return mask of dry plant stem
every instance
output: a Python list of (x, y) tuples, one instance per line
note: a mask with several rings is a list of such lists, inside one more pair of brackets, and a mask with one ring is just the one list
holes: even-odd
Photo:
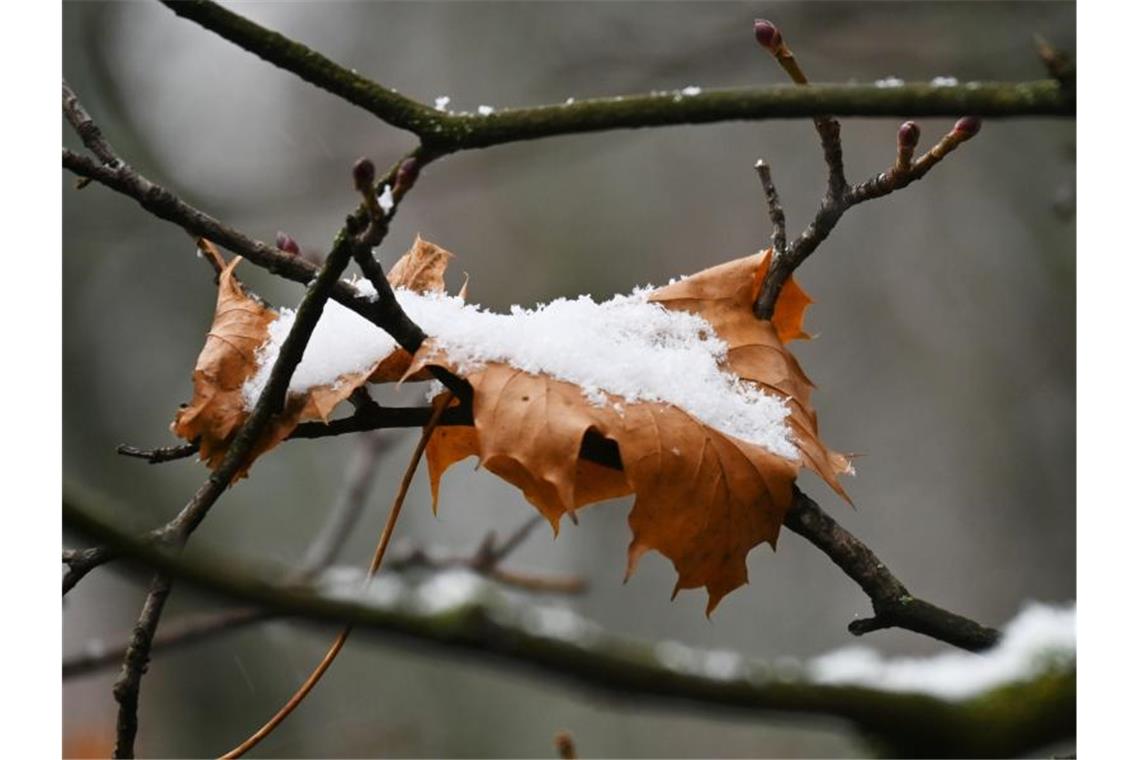
[(619, 129), (751, 119), (796, 118), (823, 116), (953, 116), (969, 112), (980, 116), (1075, 115), (1075, 94), (1052, 80), (1017, 83), (978, 83), (971, 86), (939, 87), (915, 85), (884, 89), (870, 85), (829, 85), (713, 90), (678, 98), (670, 92), (588, 100), (567, 104), (501, 110), (487, 116), (445, 113), (413, 100), (341, 66), (313, 50), (207, 0), (180, 1), (162, 0), (173, 12), (204, 27), (244, 49), (322, 89), (365, 110), (393, 126), (413, 132), (434, 149), (446, 153), (560, 135)]
[[(349, 623), (338, 635), (322, 660), (302, 685), (270, 720), (242, 743), (221, 757), (226, 758), (240, 758), (274, 731), (300, 704), (316, 685), (340, 652), (352, 630), (353, 625)], [(413, 477), (432, 434), (438, 425), (441, 414), (448, 405), (448, 396), (443, 401), (425, 427), (410, 461), (406, 468), (369, 567), (365, 583), (370, 582), (379, 568), (389, 545), (404, 502)]]

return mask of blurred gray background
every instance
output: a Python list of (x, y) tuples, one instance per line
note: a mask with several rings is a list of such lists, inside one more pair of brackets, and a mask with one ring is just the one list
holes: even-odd
[[(819, 389), (815, 398), (824, 440), (837, 449), (861, 452), (851, 509), (811, 475), (802, 486), (884, 559), (916, 594), (988, 623), (1003, 624), (1028, 600), (1064, 601), (1075, 597), (1075, 320), (1074, 121), (1021, 119), (985, 122), (981, 134), (915, 186), (851, 212), (798, 276), (817, 301), (807, 323), (819, 339), (792, 347)], [(819, 81), (1041, 78), (1032, 33), (1075, 53), (1073, 3), (294, 3), (232, 4), (243, 13), (423, 102), (450, 95), (452, 110), (514, 106), (696, 85), (707, 88), (783, 82), (782, 72), (751, 38), (751, 19), (766, 15), (779, 23), (809, 76)], [(825, 177), (816, 135), (807, 120), (668, 128), (562, 137), (462, 154), (432, 165), (404, 205), (381, 252), (389, 264), (420, 234), (456, 253), (451, 283), (470, 273), (472, 300), (498, 309), (586, 292), (599, 299), (748, 254), (766, 245), (770, 231), (752, 163), (769, 160), (793, 229), (800, 230), (816, 207)], [(355, 202), (347, 169), (362, 154), (385, 166), (414, 144), (412, 139), (152, 3), (67, 3), (64, 7), (64, 73), (117, 149), (141, 171), (237, 228), (266, 241), (282, 228), (319, 254)], [(867, 749), (840, 724), (763, 719), (602, 696), (543, 676), (359, 636), (298, 713), (262, 746), (262, 755), (553, 756), (553, 732), (569, 728), (584, 755), (640, 756), (860, 755)], [(186, 234), (100, 186), (76, 193), (64, 175), (64, 476), (119, 498), (122, 523), (149, 528), (172, 516), (207, 474), (192, 460), (154, 466), (116, 456), (115, 444), (165, 445), (176, 406), (191, 397), (190, 375), (213, 312), (215, 286)], [(627, 501), (588, 510), (554, 542), (543, 528), (508, 563), (519, 570), (581, 574), (591, 583), (588, 595), (560, 601), (617, 633), (773, 657), (809, 657), (851, 642), (845, 624), (870, 610), (864, 596), (824, 556), (794, 534), (750, 556), (751, 584), (727, 597), (708, 621), (703, 590), (668, 600), (675, 574), (657, 554), (624, 586)], [(276, 709), (324, 653), (332, 631), (282, 622), (263, 625), (157, 658), (143, 684), (139, 753), (145, 755), (210, 755), (234, 745)], [(285, 444), (257, 463), (250, 479), (226, 494), (192, 542), (247, 561), (286, 567), (296, 562), (336, 495), (355, 442), (343, 439)], [(468, 463), (457, 465), (444, 480), (439, 518), (432, 517), (425, 475), (419, 475), (398, 533), (402, 539), (468, 551), (492, 528), (506, 532), (531, 514), (520, 493)], [(138, 613), (144, 586), (103, 569), (88, 577), (64, 604), (63, 654), (123, 638)], [(109, 671), (65, 682), (63, 732), (72, 746), (110, 747), (115, 713)], [(343, 559), (364, 566), (416, 434), (395, 433), (369, 508)], [(892, 162), (896, 121), (847, 119), (843, 125), (848, 174), (859, 180)], [(302, 290), (248, 266), (241, 277), (273, 303), (294, 306)], [(865, 640), (888, 652), (929, 654), (940, 646), (913, 634), (885, 632)], [(176, 589), (167, 617), (217, 604)], [(953, 120), (922, 119), (926, 148)], [(421, 391), (409, 388), (396, 401), (418, 403)]]

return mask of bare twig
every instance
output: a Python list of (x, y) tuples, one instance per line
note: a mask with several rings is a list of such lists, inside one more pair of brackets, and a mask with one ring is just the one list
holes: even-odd
[(765, 195), (769, 216), (773, 226), (772, 240), (774, 256), (778, 257), (784, 254), (786, 250), (786, 224), (785, 215), (775, 186), (772, 180), (770, 167), (764, 160), (758, 160), (754, 166), (759, 176)]
[(134, 743), (138, 728), (138, 704), (142, 677), (146, 672), (150, 657), (150, 648), (172, 585), (171, 576), (160, 571), (154, 575), (141, 612), (134, 628), (123, 657), (120, 673), (113, 686), (113, 695), (119, 706), (117, 717), (114, 758), (128, 758), (134, 756)]
[(62, 556), (63, 564), (67, 565), (62, 582), (62, 592), (64, 596), (89, 572), (99, 566), (117, 558), (117, 554), (108, 547), (102, 546), (98, 546), (80, 550), (64, 550)]
[(77, 97), (65, 80), (62, 85), (62, 101), (63, 113), (84, 144), (104, 165), (114, 169), (120, 165), (121, 161), (104, 138), (100, 129), (79, 101)]
[[(885, 195), (918, 180), (951, 151), (977, 133), (981, 123), (976, 116), (959, 119), (953, 130), (918, 160), (911, 162), (919, 134), (917, 125), (908, 121), (900, 127), (898, 138), (899, 148), (894, 165), (888, 170), (854, 187), (849, 186), (844, 175), (839, 122), (832, 116), (815, 116), (813, 121), (819, 134), (828, 171), (827, 187), (819, 208), (813, 219), (799, 237), (783, 251), (776, 249), (754, 306), (754, 311), (759, 319), (771, 319), (781, 290), (794, 271), (809, 257), (828, 236), (845, 212), (856, 204)], [(768, 20), (756, 20), (754, 28), (757, 41), (772, 54), (797, 85), (807, 86), (807, 80), (777, 27)]]
[(1000, 636), (998, 631), (914, 597), (868, 547), (841, 527), (814, 502), (797, 488), (793, 507), (785, 517), (785, 526), (807, 539), (824, 553), (861, 587), (871, 600), (875, 614), (872, 618), (853, 621), (848, 630), (855, 635), (890, 627), (899, 627), (929, 636), (969, 651), (982, 651), (998, 643)]
[(153, 449), (143, 449), (126, 444), (121, 444), (116, 448), (116, 452), (121, 455), (144, 460), (151, 464), (163, 463), (191, 457), (197, 453), (199, 449), (198, 441), (188, 443), (161, 447)]

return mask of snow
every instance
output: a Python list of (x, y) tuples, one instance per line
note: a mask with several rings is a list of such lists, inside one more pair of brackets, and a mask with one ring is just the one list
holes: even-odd
[(892, 88), (904, 86), (904, 81), (901, 79), (894, 76), (889, 76), (875, 81), (875, 86), (881, 88)]
[(416, 589), (415, 604), (421, 612), (432, 615), (451, 612), (470, 605), (478, 601), (480, 594), (487, 586), (486, 581), (476, 574), (466, 569), (442, 571), (432, 576)]
[(482, 116), (488, 116), (492, 114), (495, 110), (492, 106), (484, 105), (478, 105), (477, 110), (478, 114)]
[(957, 86), (959, 83), (956, 77), (950, 76), (937, 76), (931, 80), (930, 84), (935, 87)]
[(808, 664), (808, 674), (817, 683), (860, 685), (882, 690), (904, 692), (920, 692), (947, 699), (964, 699), (1002, 685), (1031, 677), (1050, 666), (1076, 659), (1076, 606), (1056, 607), (1030, 603), (1007, 626), (1001, 643), (991, 650), (978, 654), (953, 650), (927, 658), (901, 658), (887, 659), (867, 646), (850, 646), (822, 656)]
[(451, 100), (450, 96), (440, 96), (435, 98), (434, 102), (434, 106), (436, 110), (441, 111), (446, 111), (447, 107)]
[(685, 96), (695, 96), (700, 94), (702, 90), (699, 86), (690, 85), (685, 87), (681, 90), (681, 94)]
[(390, 214), (395, 205), (391, 187), (387, 184), (385, 184), (383, 190), (378, 199), (379, 204), (385, 215)]
[[(784, 401), (735, 376), (723, 366), (728, 348), (703, 318), (681, 311), (671, 311), (648, 301), (649, 288), (598, 303), (588, 296), (557, 300), (530, 310), (514, 305), (508, 314), (495, 313), (442, 294), (420, 294), (396, 288), (396, 298), (412, 320), (434, 339), (461, 374), (476, 370), (488, 362), (500, 362), (532, 374), (542, 374), (580, 386), (587, 401), (596, 405), (648, 401), (672, 404), (721, 432), (762, 447), (779, 456), (796, 461), (798, 453), (785, 418), (790, 412)], [(343, 375), (366, 370), (395, 349), (395, 342), (382, 330), (336, 302), (329, 302), (290, 384), (290, 393), (302, 393), (316, 386), (333, 384)], [(295, 312), (285, 308), (269, 326), (269, 340), (258, 351), (259, 370), (242, 387), (246, 408), (251, 410), (264, 387), (281, 346), (295, 319)], [(375, 298), (375, 291), (368, 282), (349, 283), (363, 296)]]

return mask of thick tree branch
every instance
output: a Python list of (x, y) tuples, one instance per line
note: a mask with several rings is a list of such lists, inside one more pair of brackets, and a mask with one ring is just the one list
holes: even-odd
[[(583, 623), (576, 634), (550, 635), (532, 621), (527, 608), (472, 601), (429, 614), (403, 604), (383, 605), (372, 599), (325, 595), (312, 587), (278, 587), (216, 560), (192, 562), (117, 530), (69, 500), (63, 504), (65, 524), (179, 580), (278, 614), (318, 621), (347, 623), (401, 640), (527, 665), (593, 688), (667, 702), (679, 700), (758, 713), (772, 712), (839, 717), (848, 721), (899, 756), (1002, 756), (1026, 753), (1041, 746), (1071, 737), (1075, 729), (1075, 674), (1072, 670), (1047, 672), (1027, 682), (1012, 684), (961, 702), (947, 702), (934, 697), (853, 686), (832, 686), (799, 679), (771, 679), (765, 666), (742, 660), (727, 677), (704, 669), (707, 653), (683, 648), (692, 667), (664, 662), (661, 647), (609, 636)], [(987, 730), (975, 730), (983, 722)]]
[(425, 144), (443, 153), (555, 136), (618, 129), (762, 119), (843, 116), (908, 117), (971, 114), (990, 117), (1039, 116), (1075, 117), (1075, 93), (1052, 80), (1017, 83), (972, 83), (963, 86), (939, 87), (924, 84), (887, 88), (865, 85), (823, 85), (712, 90), (693, 95), (667, 92), (585, 100), (567, 104), (500, 110), (485, 116), (449, 114), (418, 103), (337, 64), (317, 52), (207, 0), (162, 0), (171, 10), (277, 66), (372, 113), (387, 123), (416, 133)]
[[(534, 527), (542, 522), (542, 518), (536, 515), (526, 521), (501, 544), (495, 542), (491, 533), (475, 552), (465, 555), (438, 555), (417, 546), (410, 547), (393, 557), (382, 574), (398, 574), (413, 571), (441, 572), (446, 570), (467, 569), (504, 587), (528, 593), (571, 595), (583, 593), (588, 586), (584, 580), (575, 576), (554, 576), (525, 574), (501, 568), (502, 563), (521, 543)], [(246, 607), (211, 613), (186, 615), (181, 619), (168, 622), (153, 641), (152, 652), (179, 648), (257, 623), (282, 617), (275, 612), (255, 607)], [(102, 642), (94, 641), (82, 653), (63, 662), (62, 673), (64, 680), (110, 667), (121, 661), (126, 651), (126, 643), (108, 649)], [(301, 572), (289, 572), (289, 584), (317, 582), (324, 571), (329, 569), (329, 562), (318, 564), (303, 563)], [(358, 569), (345, 567), (331, 569), (354, 571)]]

